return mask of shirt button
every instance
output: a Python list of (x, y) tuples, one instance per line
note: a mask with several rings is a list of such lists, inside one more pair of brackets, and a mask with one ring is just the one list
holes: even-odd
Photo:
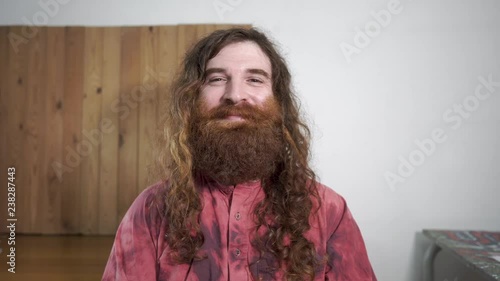
[(235, 253), (238, 258), (241, 254), (241, 251), (238, 249), (236, 249)]
[(241, 215), (240, 212), (237, 212), (235, 215), (236, 220), (240, 221), (239, 220), (241, 219)]

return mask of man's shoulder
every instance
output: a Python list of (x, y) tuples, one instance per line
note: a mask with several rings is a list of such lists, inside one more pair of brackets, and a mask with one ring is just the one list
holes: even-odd
[(346, 202), (343, 196), (338, 193), (333, 189), (317, 181), (316, 187), (320, 200), (321, 200), (318, 211), (314, 217), (319, 221), (320, 229), (322, 224), (327, 234), (330, 235), (337, 229), (340, 223), (343, 219), (348, 209)]
[(129, 208), (133, 211), (152, 209), (153, 207), (159, 211), (163, 209), (165, 200), (164, 199), (167, 185), (165, 181), (159, 181), (150, 185), (145, 188), (137, 195), (132, 204)]
[(142, 190), (138, 196), (138, 198), (140, 197), (144, 197), (144, 199), (152, 198), (165, 192), (165, 191), (167, 187), (167, 182), (163, 180), (160, 180), (155, 183), (148, 186)]
[(316, 188), (319, 196), (321, 200), (322, 205), (329, 207), (334, 206), (344, 208), (346, 203), (344, 197), (335, 191), (335, 190), (328, 186), (320, 182), (316, 182)]

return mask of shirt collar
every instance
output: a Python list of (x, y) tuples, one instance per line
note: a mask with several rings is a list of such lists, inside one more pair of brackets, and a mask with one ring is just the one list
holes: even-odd
[(197, 181), (198, 185), (210, 187), (208, 188), (218, 190), (221, 192), (226, 195), (231, 195), (235, 188), (244, 189), (249, 189), (249, 190), (257, 188), (261, 186), (261, 181), (259, 180), (255, 180), (242, 183), (239, 183), (235, 185), (224, 185), (216, 181), (206, 177), (202, 176), (199, 176), (196, 181)]

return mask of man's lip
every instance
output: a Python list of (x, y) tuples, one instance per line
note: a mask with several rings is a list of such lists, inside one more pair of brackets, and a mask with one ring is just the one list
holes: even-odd
[(235, 121), (239, 121), (244, 120), (244, 118), (238, 115), (229, 115), (225, 117), (226, 120)]

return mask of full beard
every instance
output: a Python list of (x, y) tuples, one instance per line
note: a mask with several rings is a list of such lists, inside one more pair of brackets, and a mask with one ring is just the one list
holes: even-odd
[[(273, 98), (265, 102), (264, 107), (260, 108), (246, 104), (241, 106), (229, 105), (223, 105), (207, 112), (203, 111), (203, 104), (198, 104), (197, 109), (193, 114), (188, 139), (193, 158), (193, 165), (195, 174), (200, 174), (225, 185), (231, 185), (270, 177), (275, 171), (283, 156), (284, 142), (281, 127), (282, 122), (278, 105)], [(238, 115), (244, 119), (240, 121), (229, 121), (224, 119), (230, 115)]]

